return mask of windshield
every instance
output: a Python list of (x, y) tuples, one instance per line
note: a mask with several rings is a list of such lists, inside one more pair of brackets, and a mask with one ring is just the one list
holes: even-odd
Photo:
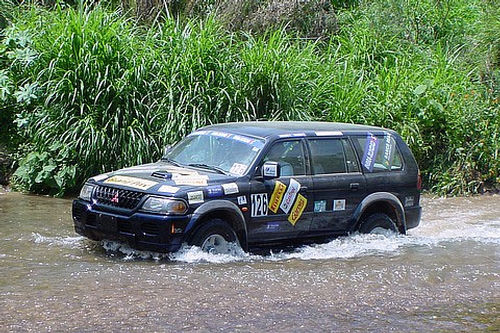
[(264, 141), (244, 136), (229, 133), (214, 131), (199, 131), (188, 136), (167, 153), (163, 158), (179, 164), (205, 168), (237, 175), (242, 175), (246, 173), (248, 168), (252, 163), (264, 145)]

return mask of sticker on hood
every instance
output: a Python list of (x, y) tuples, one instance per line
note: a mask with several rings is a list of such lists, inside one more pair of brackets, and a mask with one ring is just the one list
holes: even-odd
[(172, 180), (174, 181), (176, 185), (182, 185), (201, 186), (207, 186), (207, 184), (208, 176), (204, 175), (187, 175), (173, 174), (172, 176)]
[(120, 185), (143, 190), (146, 190), (159, 183), (157, 183), (157, 182), (129, 176), (113, 176), (103, 181), (105, 182), (103, 183)]
[(159, 187), (157, 191), (159, 192), (166, 193), (176, 193), (179, 189), (180, 188), (168, 185), (163, 185)]

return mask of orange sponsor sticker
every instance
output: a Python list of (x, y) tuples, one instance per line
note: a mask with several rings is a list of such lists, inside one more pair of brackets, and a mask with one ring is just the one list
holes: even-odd
[(292, 208), (291, 212), (288, 218), (288, 220), (294, 227), (298, 220), (301, 216), (304, 210), (307, 205), (307, 200), (303, 195), (299, 194), (296, 201)]
[(278, 181), (276, 181), (275, 185), (270, 201), (269, 208), (272, 212), (277, 213), (280, 204), (284, 194), (286, 190), (286, 185)]

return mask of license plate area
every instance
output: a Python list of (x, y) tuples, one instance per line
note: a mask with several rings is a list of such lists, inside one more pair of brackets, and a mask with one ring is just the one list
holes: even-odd
[(104, 232), (109, 233), (116, 233), (118, 229), (117, 224), (117, 220), (115, 217), (101, 214), (99, 214), (97, 220), (97, 227)]

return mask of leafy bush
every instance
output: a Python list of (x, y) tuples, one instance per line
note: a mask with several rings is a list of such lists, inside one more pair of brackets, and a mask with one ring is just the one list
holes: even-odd
[(228, 32), (222, 23), (210, 15), (204, 19), (165, 19), (146, 26), (103, 7), (43, 9), (35, 6), (22, 7), (15, 13), (12, 26), (7, 29), (0, 48), (0, 116), (7, 120), (5, 133), (18, 137), (19, 168), (13, 180), (18, 188), (42, 193), (61, 194), (74, 190), (91, 175), (157, 159), (163, 146), (176, 141), (200, 126), (220, 122), (262, 119), (277, 120), (324, 120), (371, 124), (396, 129), (410, 145), (421, 167), (427, 186), (435, 192), (453, 194), (478, 192), (499, 182), (499, 114), (498, 89), (491, 87), (497, 79), (485, 79), (486, 72), (499, 73), (497, 65), (486, 67), (483, 63), (494, 63), (497, 47), (474, 48), (496, 38), (498, 30), (485, 29), (482, 19), (496, 22), (489, 3), (480, 1), (437, 2), (433, 0), (404, 2), (392, 0), (386, 4), (358, 1), (351, 2), (337, 1), (334, 5), (339, 32), (322, 41), (312, 41), (299, 38), (302, 34), (280, 29), (266, 29), (265, 33)]

